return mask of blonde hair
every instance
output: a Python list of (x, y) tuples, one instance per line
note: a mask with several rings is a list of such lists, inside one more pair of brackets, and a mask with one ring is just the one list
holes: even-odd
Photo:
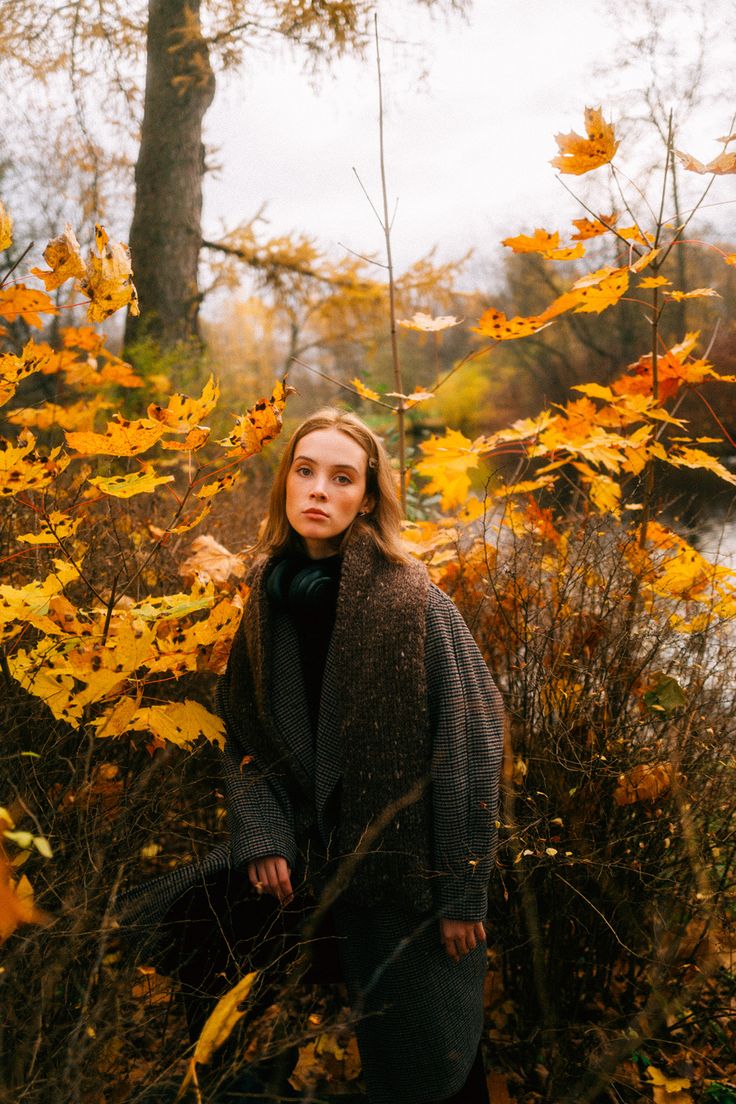
[(372, 495), (374, 502), (373, 510), (364, 516), (357, 516), (347, 530), (343, 542), (354, 529), (359, 528), (371, 536), (376, 547), (387, 560), (406, 563), (412, 559), (401, 541), (400, 531), (402, 512), (397, 496), (395, 479), (387, 452), (377, 435), (355, 414), (328, 407), (317, 411), (302, 422), (293, 433), (282, 455), (272, 484), (267, 517), (255, 551), (270, 556), (303, 550), (301, 539), (290, 524), (286, 514), (286, 482), (300, 440), (313, 431), (325, 429), (337, 429), (358, 444), (366, 454), (366, 494)]

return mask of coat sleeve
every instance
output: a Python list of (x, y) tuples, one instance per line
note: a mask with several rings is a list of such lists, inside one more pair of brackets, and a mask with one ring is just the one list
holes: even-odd
[(218, 680), (216, 692), (216, 707), (226, 726), (223, 766), (231, 850), (233, 866), (242, 870), (253, 860), (269, 856), (283, 856), (294, 870), (297, 854), (292, 804), (286, 791), (278, 779), (270, 776), (243, 738), (243, 728), (231, 714), (226, 690), (229, 671)]
[(500, 775), (503, 750), (503, 702), (465, 622), (450, 598), (433, 585), (430, 589), (425, 653), (430, 721), (433, 737), (432, 792), (434, 858), (438, 875), (435, 881), (435, 901), (442, 917), (476, 922), (486, 916), (488, 885), (498, 839), (497, 823)]

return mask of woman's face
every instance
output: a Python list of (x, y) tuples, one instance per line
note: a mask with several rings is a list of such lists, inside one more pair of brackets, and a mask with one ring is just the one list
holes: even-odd
[(370, 511), (374, 505), (372, 496), (366, 494), (367, 455), (361, 446), (350, 437), (336, 428), (326, 428), (309, 432), (298, 442), (286, 482), (286, 515), (291, 526), (303, 539), (308, 554), (313, 560), (331, 555), (337, 550), (340, 538), (360, 510)]

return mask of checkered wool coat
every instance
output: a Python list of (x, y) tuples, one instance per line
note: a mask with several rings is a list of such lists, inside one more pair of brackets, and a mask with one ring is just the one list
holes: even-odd
[[(428, 708), (433, 747), (431, 792), (434, 867), (446, 873), (433, 881), (434, 910), (421, 915), (404, 904), (387, 902), (362, 910), (338, 900), (333, 908), (343, 967), (354, 1010), (358, 1010), (356, 1028), (370, 1104), (418, 1104), (451, 1096), (462, 1086), (473, 1062), (482, 1030), (482, 992), (487, 956), (482, 945), (455, 964), (440, 944), (439, 917), (478, 921), (486, 916), (487, 890), (497, 839), (496, 821), (502, 746), (502, 701), (474, 640), (452, 601), (433, 584), (427, 594), (425, 652)], [(155, 924), (183, 891), (228, 865), (244, 872), (251, 859), (280, 854), (291, 864), (294, 885), (308, 867), (307, 841), (320, 838), (329, 852), (329, 802), (339, 782), (340, 657), (329, 652), (325, 669), (319, 726), (316, 741), (311, 734), (296, 634), (287, 613), (274, 618), (271, 682), (271, 709), (284, 741), (314, 783), (313, 809), (298, 808), (278, 777), (268, 777), (250, 750), (235, 741), (223, 693), (217, 696), (229, 732), (224, 758), (230, 837), (201, 863), (181, 867), (129, 892), (125, 906), (138, 923)]]

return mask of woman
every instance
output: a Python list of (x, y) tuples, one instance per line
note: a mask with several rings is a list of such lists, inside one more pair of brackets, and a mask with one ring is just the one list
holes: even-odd
[(353, 1013), (370, 1104), (423, 1104), (430, 1101), (488, 1101), (480, 1051), (487, 887), (496, 840), (496, 816), (502, 743), (502, 705), (479, 651), (451, 600), (429, 582), (425, 566), (409, 557), (400, 542), (400, 513), (388, 457), (374, 433), (353, 415), (326, 409), (305, 420), (291, 437), (276, 473), (258, 559), (249, 575), (250, 594), (216, 698), (228, 731), (224, 755), (230, 834), (229, 852), (219, 848), (193, 875), (182, 873), (176, 892), (188, 890), (167, 913), (167, 921), (186, 919), (174, 954), (181, 962), (194, 948), (194, 972), (177, 971), (192, 990), (212, 992), (211, 978), (226, 974), (223, 956), (211, 955), (207, 973), (202, 971), (203, 924), (215, 917), (231, 956), (243, 969), (272, 955), (286, 931), (311, 940), (333, 931)]

